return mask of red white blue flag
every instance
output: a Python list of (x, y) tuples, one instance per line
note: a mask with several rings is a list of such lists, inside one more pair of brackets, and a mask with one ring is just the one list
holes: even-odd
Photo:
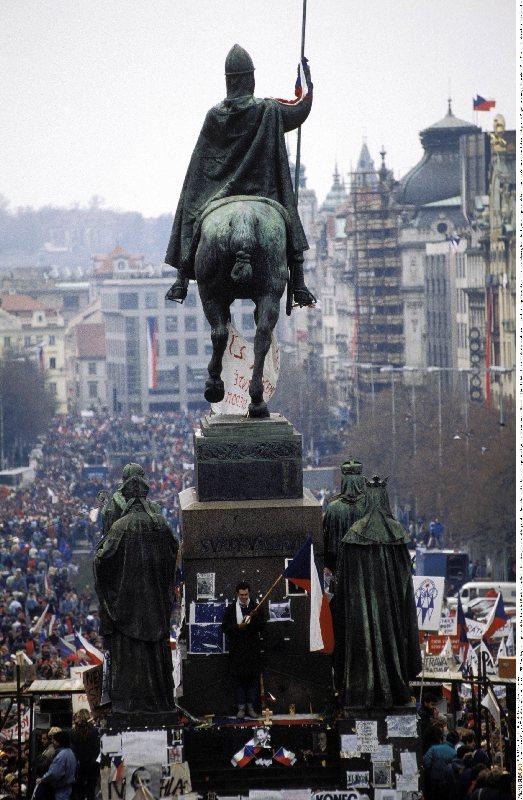
[(158, 321), (156, 317), (147, 317), (146, 323), (147, 325), (147, 356), (148, 378), (148, 389), (157, 389), (157, 375), (158, 353)]
[(273, 760), (285, 766), (293, 766), (296, 761), (296, 755), (291, 751), (287, 750), (283, 747), (281, 747), (273, 754)]
[(459, 650), (460, 660), (463, 664), (467, 657), (468, 650), (469, 646), (468, 631), (466, 620), (461, 601), (461, 598), (458, 592), (457, 611), (457, 627), (456, 631), (459, 642)]
[(294, 92), (295, 96), (294, 99), (290, 100), (280, 98), (276, 98), (278, 102), (288, 105), (295, 105), (306, 97), (308, 93), (308, 87), (303, 70), (302, 62), (300, 62), (297, 69), (297, 77)]
[(96, 665), (101, 665), (104, 659), (103, 653), (85, 638), (82, 634), (75, 631), (74, 634), (74, 644), (77, 650), (81, 649), (85, 650), (87, 657), (91, 664)]
[(473, 98), (473, 111), (489, 111), (496, 106), (496, 100), (488, 100), (484, 98), (478, 94), (474, 100)]
[(310, 536), (296, 554), (284, 572), (284, 577), (296, 585), (306, 590), (310, 596), (310, 652), (320, 651), (332, 654), (334, 647), (334, 637), (332, 619), (328, 597), (321, 587), (320, 577), (314, 559), (313, 543)]
[(487, 621), (485, 630), (482, 637), (484, 640), (489, 638), (501, 628), (504, 627), (508, 619), (504, 606), (503, 597), (501, 593), (499, 593)]
[(253, 738), (239, 751), (232, 757), (231, 762), (233, 766), (242, 768), (252, 761), (255, 757), (261, 751), (261, 747), (255, 743), (255, 739)]

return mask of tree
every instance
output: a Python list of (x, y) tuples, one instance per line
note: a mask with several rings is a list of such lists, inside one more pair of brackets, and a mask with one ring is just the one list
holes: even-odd
[(353, 456), (363, 461), (365, 474), (390, 475), (390, 495), (401, 506), (409, 506), (420, 517), (438, 516), (445, 523), (447, 543), (453, 546), (469, 546), (476, 555), (498, 552), (500, 558), (504, 548), (506, 557), (514, 549), (516, 532), (515, 497), (515, 416), (509, 413), (505, 426), (500, 426), (497, 411), (482, 404), (471, 403), (451, 387), (442, 387), (440, 432), (438, 393), (426, 388), (411, 388), (397, 385), (394, 393), (395, 425), (393, 430), (391, 390), (378, 394), (373, 408), (369, 400), (362, 408), (359, 423), (342, 436), (342, 446), (334, 464)]
[(27, 463), (29, 452), (39, 434), (47, 430), (55, 410), (55, 402), (46, 387), (42, 376), (33, 362), (22, 358), (0, 361), (0, 395), (3, 424), (0, 428), (0, 433), (3, 427), (3, 449), (4, 457), (10, 466), (17, 466), (23, 463)]

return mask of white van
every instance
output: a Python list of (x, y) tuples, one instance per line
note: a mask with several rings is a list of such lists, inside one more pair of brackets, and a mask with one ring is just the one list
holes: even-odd
[[(516, 583), (502, 582), (487, 580), (476, 582), (468, 582), (463, 585), (459, 592), (463, 609), (466, 614), (469, 602), (479, 597), (485, 597), (493, 592), (502, 594), (503, 598), (504, 604), (510, 606), (515, 606), (517, 599), (517, 592)], [(457, 605), (457, 595), (448, 599), (448, 605), (453, 606)]]

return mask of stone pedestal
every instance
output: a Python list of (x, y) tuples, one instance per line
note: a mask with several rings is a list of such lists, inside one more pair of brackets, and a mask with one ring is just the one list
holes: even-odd
[[(286, 566), (286, 559), (293, 556), (308, 536), (312, 537), (318, 565), (322, 571), (322, 507), (307, 489), (298, 499), (279, 499), (200, 502), (195, 489), (181, 491), (180, 500), (183, 535), (183, 558), (187, 611), (189, 617), (191, 604), (198, 599), (197, 574), (215, 573), (215, 600), (234, 602), (236, 583), (244, 578), (251, 584), (253, 597), (261, 597)], [(304, 594), (286, 596), (286, 582), (282, 580), (270, 598), (275, 602), (290, 599), (292, 621), (266, 623), (264, 687), (276, 697), (276, 703), (271, 706), (276, 713), (286, 713), (292, 703), (298, 712), (321, 711), (331, 684), (330, 669), (330, 656), (309, 651), (310, 598)], [(230, 715), (234, 713), (235, 707), (226, 654), (206, 655), (189, 653), (183, 669), (183, 705), (196, 714)]]
[(303, 490), (302, 454), (302, 437), (286, 419), (279, 414), (271, 414), (270, 419), (251, 419), (245, 416), (227, 415), (217, 415), (204, 418), (194, 437), (196, 483), (199, 500), (203, 502), (221, 500), (282, 499), (301, 498)]

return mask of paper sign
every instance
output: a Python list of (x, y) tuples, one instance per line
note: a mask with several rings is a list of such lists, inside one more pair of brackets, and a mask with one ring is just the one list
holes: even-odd
[(457, 633), (457, 615), (441, 617), (440, 622), (439, 633), (444, 636), (455, 636)]
[(356, 757), (360, 755), (358, 748), (358, 737), (355, 735), (345, 734), (341, 734), (340, 740), (341, 758), (347, 758)]
[(418, 790), (419, 780), (419, 775), (412, 775), (404, 776), (396, 773), (396, 790), (404, 792), (412, 792)]
[(364, 800), (369, 796), (366, 794), (362, 794), (356, 789), (352, 789), (348, 791), (340, 791), (336, 790), (316, 792), (312, 795), (312, 800)]
[(424, 658), (424, 662), (423, 666), (425, 673), (437, 673), (449, 671), (449, 660), (446, 655), (441, 654), (439, 655), (426, 655)]
[(401, 771), (404, 776), (415, 775), (418, 773), (417, 757), (415, 752), (408, 751), (404, 751), (400, 753), (401, 767)]
[[(247, 412), (250, 401), (249, 386), (253, 371), (254, 359), (254, 344), (250, 342), (229, 323), (227, 327), (229, 332), (226, 348), (223, 358), (223, 365), (221, 377), (224, 384), (225, 395), (223, 401), (212, 405), (212, 410), (218, 414), (243, 414)], [(271, 344), (264, 363), (263, 378), (264, 399), (267, 403), (274, 393), (280, 370), (280, 350), (274, 332), (271, 337)]]
[(416, 715), (392, 715), (386, 717), (387, 729), (387, 736), (390, 738), (401, 738), (417, 737), (417, 725), (418, 719)]
[(479, 621), (470, 618), (466, 618), (467, 631), (467, 635), (470, 640), (480, 640), (482, 637), (486, 629), (486, 624)]
[(391, 762), (373, 762), (373, 787), (391, 787)]
[(374, 752), (379, 745), (377, 733), (377, 721), (369, 720), (357, 720), (355, 723), (355, 727), (358, 744), (358, 748), (361, 753), (367, 753)]
[(347, 788), (368, 788), (370, 779), (369, 780), (370, 771), (347, 771)]
[(390, 788), (376, 788), (374, 796), (375, 800), (403, 800), (402, 793), (394, 789)]
[(371, 753), (371, 762), (377, 762), (381, 761), (390, 763), (393, 759), (393, 748), (392, 744), (379, 744), (375, 752)]
[(444, 591), (444, 583), (445, 579), (443, 577), (413, 576), (413, 581), (415, 601), (418, 619), (418, 627), (420, 631), (439, 631)]

